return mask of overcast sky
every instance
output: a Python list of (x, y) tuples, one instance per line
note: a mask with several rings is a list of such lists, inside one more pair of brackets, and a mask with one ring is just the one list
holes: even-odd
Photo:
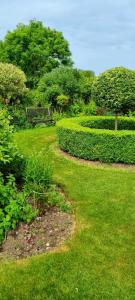
[(15, 28), (17, 24), (21, 22), (26, 23), (35, 18), (44, 22), (45, 25), (56, 29), (63, 32), (64, 36), (69, 42), (74, 62), (76, 67), (84, 69), (93, 69), (97, 74), (111, 67), (118, 66), (124, 66), (135, 69), (135, 0), (53, 0), (0, 0), (0, 39), (2, 39), (7, 31)]

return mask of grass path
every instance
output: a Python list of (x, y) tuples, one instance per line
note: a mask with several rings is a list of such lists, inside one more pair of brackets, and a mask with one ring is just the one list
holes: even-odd
[[(77, 163), (66, 158), (58, 153), (52, 152), (52, 158), (54, 162), (54, 177), (55, 181), (63, 186), (68, 198), (70, 199), (75, 213), (77, 225), (75, 234), (71, 239), (66, 242), (66, 248), (55, 253), (39, 256), (16, 262), (1, 262), (0, 267), (0, 300), (14, 299), (21, 300), (90, 300), (100, 300), (104, 299), (109, 300), (131, 300), (135, 299), (135, 276), (134, 272), (135, 268), (135, 174), (129, 170), (123, 170), (112, 168), (101, 168)], [(43, 148), (46, 152), (46, 145), (49, 145), (55, 141), (55, 128), (48, 129), (38, 129), (19, 132), (15, 137), (15, 139), (23, 153), (29, 156), (32, 151)]]

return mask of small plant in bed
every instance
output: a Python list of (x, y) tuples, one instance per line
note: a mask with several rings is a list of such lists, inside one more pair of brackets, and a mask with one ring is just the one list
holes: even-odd
[(53, 181), (52, 174), (53, 176), (53, 166), (51, 160), (49, 156), (46, 151), (46, 155), (41, 152), (36, 152), (27, 160), (26, 167), (24, 174), (24, 181), (25, 183), (24, 188), (25, 190), (34, 201), (34, 205), (38, 207), (39, 211), (43, 209), (49, 205), (54, 206), (54, 205), (65, 211), (69, 211), (70, 210), (70, 206), (64, 201), (64, 197), (57, 188)]
[(6, 179), (6, 182), (4, 181), (3, 176), (4, 175), (0, 174), (0, 243), (2, 242), (4, 238), (7, 234), (10, 229), (15, 229), (17, 226), (19, 222), (24, 222), (28, 223), (29, 222), (36, 217), (36, 213), (37, 213), (27, 201), (27, 193), (23, 191), (22, 192), (18, 192), (17, 187), (15, 182), (15, 178), (13, 175), (9, 175)]

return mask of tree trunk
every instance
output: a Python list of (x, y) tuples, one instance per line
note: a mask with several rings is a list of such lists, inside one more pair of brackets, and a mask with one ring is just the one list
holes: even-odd
[(115, 130), (118, 130), (118, 114), (115, 114)]

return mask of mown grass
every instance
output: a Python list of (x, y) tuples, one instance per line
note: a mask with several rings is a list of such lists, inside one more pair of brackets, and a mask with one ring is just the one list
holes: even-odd
[[(12, 299), (25, 300), (66, 300), (105, 299), (109, 300), (113, 299), (128, 300), (135, 299), (135, 277), (134, 273), (135, 267), (135, 172), (128, 170), (122, 170), (109, 167), (107, 168), (94, 167), (80, 164), (64, 157), (53, 150), (54, 146), (50, 146), (54, 163), (54, 177), (55, 181), (63, 186), (67, 197), (71, 200), (76, 219), (76, 230), (74, 234), (66, 243), (66, 248), (50, 254), (46, 254), (16, 262), (1, 261), (0, 268), (0, 300)], [(46, 144), (49, 145), (55, 141), (55, 128), (22, 131), (16, 134), (15, 139), (24, 154), (29, 156), (32, 151), (44, 149), (46, 151)]]

